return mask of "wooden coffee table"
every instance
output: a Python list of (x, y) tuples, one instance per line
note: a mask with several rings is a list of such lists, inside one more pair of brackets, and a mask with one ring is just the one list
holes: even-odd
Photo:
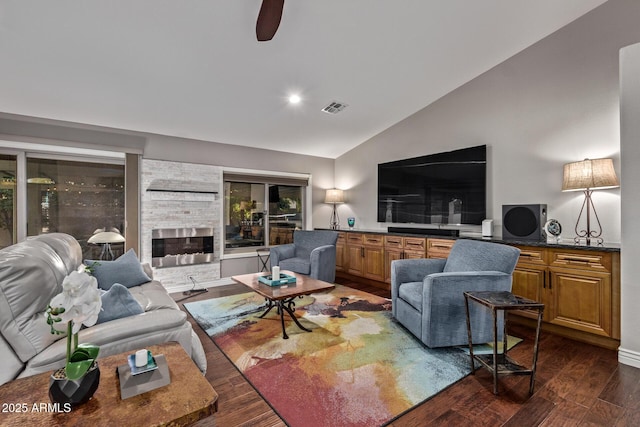
[(101, 374), (98, 389), (90, 401), (65, 413), (63, 407), (57, 412), (51, 403), (48, 394), (50, 373), (44, 373), (15, 380), (0, 386), (0, 401), (8, 409), (0, 413), (0, 426), (64, 426), (68, 425), (103, 426), (148, 426), (166, 425), (179, 426), (188, 425), (213, 414), (217, 409), (217, 394), (179, 343), (172, 342), (148, 347), (154, 355), (164, 355), (168, 365), (171, 381), (169, 385), (123, 400), (120, 395), (120, 383), (116, 368), (127, 363), (127, 356), (135, 351), (98, 359)]
[(270, 286), (259, 281), (257, 277), (271, 274), (269, 272), (240, 275), (231, 277), (236, 282), (245, 285), (266, 299), (267, 303), (265, 312), (258, 317), (263, 318), (267, 314), (275, 307), (280, 315), (283, 333), (283, 339), (289, 338), (286, 332), (284, 318), (284, 312), (287, 312), (299, 328), (307, 332), (312, 332), (300, 323), (294, 314), (295, 308), (294, 298), (314, 293), (329, 290), (335, 288), (333, 284), (312, 278), (308, 276), (288, 271), (281, 272), (296, 277), (296, 282), (288, 284), (276, 286)]

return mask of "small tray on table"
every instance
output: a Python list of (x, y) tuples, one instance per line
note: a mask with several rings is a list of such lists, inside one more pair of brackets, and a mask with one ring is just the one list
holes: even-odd
[(258, 278), (259, 282), (266, 284), (269, 286), (278, 286), (297, 282), (295, 276), (290, 275), (282, 273), (280, 273), (280, 278), (276, 280), (272, 279), (272, 274), (260, 276)]

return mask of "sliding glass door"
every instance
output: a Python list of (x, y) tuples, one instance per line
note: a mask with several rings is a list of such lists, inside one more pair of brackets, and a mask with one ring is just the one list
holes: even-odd
[(0, 155), (0, 249), (11, 245), (16, 242), (17, 236), (17, 227), (16, 223), (17, 215), (16, 193), (17, 159), (15, 155)]
[(225, 180), (224, 187), (225, 253), (245, 252), (252, 251), (258, 248), (289, 243), (293, 243), (293, 230), (304, 228), (304, 196), (306, 185), (288, 185), (266, 182), (246, 182)]
[(264, 246), (265, 224), (264, 216), (265, 212), (265, 184), (236, 182), (224, 182), (225, 206), (225, 248), (232, 249)]
[[(124, 164), (31, 157), (27, 157), (27, 236), (56, 232), (62, 232), (74, 236), (80, 243), (86, 256), (98, 255), (100, 248), (90, 245), (87, 241), (97, 230), (124, 232), (125, 197), (124, 184)], [(121, 254), (124, 247), (122, 243), (112, 247), (117, 256)]]
[(304, 187), (297, 186), (269, 185), (269, 210), (268, 214), (269, 222), (269, 245), (275, 245), (293, 243), (293, 230), (303, 229), (303, 213), (302, 204)]
[[(40, 151), (32, 152), (14, 146), (20, 143), (8, 143), (5, 147), (0, 140), (0, 249), (25, 239), (29, 236), (57, 232), (69, 233), (79, 241), (85, 258), (97, 258), (102, 250), (101, 245), (89, 243), (88, 239), (100, 230), (125, 233), (125, 156), (118, 153), (92, 156), (93, 151), (88, 150), (76, 155)], [(124, 243), (112, 246), (116, 256), (124, 250)]]

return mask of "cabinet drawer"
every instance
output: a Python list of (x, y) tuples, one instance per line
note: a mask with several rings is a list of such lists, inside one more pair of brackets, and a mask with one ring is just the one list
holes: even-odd
[(604, 252), (597, 252), (585, 251), (577, 252), (556, 250), (551, 252), (551, 256), (550, 265), (556, 267), (568, 267), (576, 269), (606, 272), (611, 272), (611, 254)]
[(452, 247), (455, 242), (454, 240), (446, 239), (435, 239), (427, 238), (427, 254), (428, 258), (447, 258)]
[(427, 238), (427, 250), (443, 250), (450, 251), (450, 250), (455, 242), (455, 240), (445, 239), (439, 239)]
[(426, 239), (422, 238), (404, 238), (404, 249), (412, 251), (420, 251), (424, 252), (426, 249)]
[(352, 233), (348, 233), (347, 238), (347, 243), (350, 245), (362, 245), (363, 241), (363, 236), (362, 234)]
[(403, 247), (403, 238), (399, 236), (385, 236), (384, 243), (385, 247), (387, 248), (402, 249)]
[(382, 247), (384, 243), (384, 237), (381, 235), (373, 235), (365, 234), (363, 237), (364, 243), (365, 245), (370, 246), (377, 246)]
[(546, 256), (545, 258), (546, 251), (544, 248), (526, 247), (521, 247), (520, 250), (521, 250), (520, 255), (518, 261), (518, 265), (525, 264), (542, 265), (546, 265)]

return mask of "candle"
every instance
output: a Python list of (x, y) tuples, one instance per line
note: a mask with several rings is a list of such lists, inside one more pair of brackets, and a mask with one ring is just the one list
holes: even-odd
[(272, 280), (279, 280), (280, 278), (280, 267), (278, 266), (274, 266), (272, 269)]
[(135, 353), (135, 366), (138, 367), (143, 367), (147, 365), (148, 359), (148, 351), (145, 349), (141, 350), (140, 350)]

